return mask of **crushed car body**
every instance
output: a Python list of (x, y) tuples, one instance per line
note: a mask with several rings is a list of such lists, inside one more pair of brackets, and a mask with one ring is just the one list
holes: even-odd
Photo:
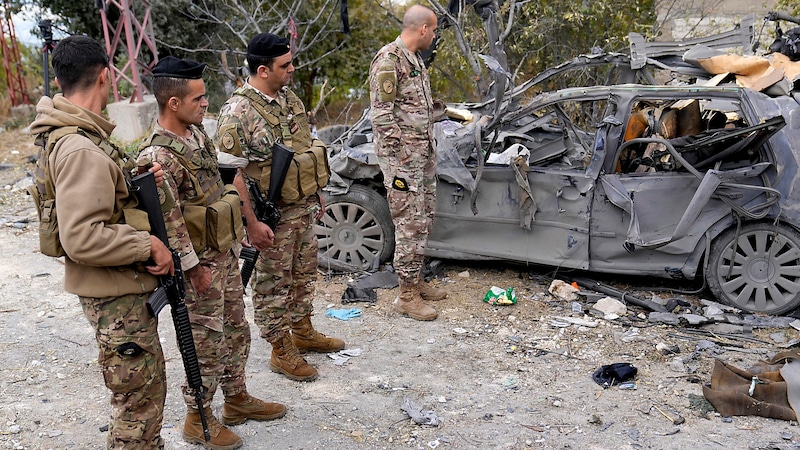
[[(800, 106), (794, 95), (771, 96), (747, 87), (686, 85), (623, 84), (576, 87), (541, 93), (521, 107), (508, 95), (498, 116), (492, 103), (450, 106), (435, 127), (438, 178), (435, 220), (425, 253), (433, 257), (468, 260), (492, 259), (605, 273), (645, 275), (688, 280), (703, 279), (717, 299), (746, 311), (781, 315), (800, 306), (800, 198), (798, 172), (800, 148)], [(393, 228), (372, 143), (371, 128), (366, 114), (331, 146), (330, 161), (335, 174), (326, 190), (326, 214), (316, 227), (320, 251), (320, 264), (342, 270), (369, 270), (390, 259), (393, 248)]]

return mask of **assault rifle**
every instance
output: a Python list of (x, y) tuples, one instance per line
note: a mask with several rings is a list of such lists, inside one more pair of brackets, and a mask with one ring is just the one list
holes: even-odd
[[(257, 183), (249, 183), (248, 189), (256, 218), (270, 227), (274, 232), (280, 220), (281, 216), (276, 204), (280, 197), (281, 190), (294, 155), (294, 151), (290, 148), (281, 143), (276, 142), (272, 148), (272, 158), (269, 189), (265, 200)], [(258, 254), (257, 249), (244, 247), (240, 255), (244, 260), (241, 271), (243, 285), (246, 287), (253, 270)]]
[(147, 212), (152, 234), (158, 238), (171, 250), (174, 263), (174, 276), (166, 275), (159, 277), (160, 285), (153, 293), (147, 301), (147, 309), (153, 317), (157, 317), (161, 310), (168, 304), (170, 305), (178, 345), (182, 358), (188, 385), (195, 392), (195, 399), (201, 420), (205, 441), (210, 443), (210, 434), (203, 404), (203, 394), (204, 390), (187, 308), (185, 304), (185, 287), (179, 256), (175, 250), (170, 247), (155, 182), (153, 173), (147, 172), (132, 178), (132, 190), (136, 195), (141, 209)]

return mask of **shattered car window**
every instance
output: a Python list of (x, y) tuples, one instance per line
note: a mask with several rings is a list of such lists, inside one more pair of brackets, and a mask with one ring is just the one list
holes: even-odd
[[(736, 101), (702, 98), (674, 100), (638, 100), (633, 104), (624, 133), (624, 142), (651, 137), (651, 142), (644, 142), (622, 147), (617, 157), (616, 173), (643, 173), (685, 171), (686, 167), (667, 150), (667, 142), (690, 164), (697, 169), (707, 169), (715, 163), (725, 164), (729, 168), (751, 164), (759, 149), (740, 144), (754, 133), (741, 111), (740, 105)], [(738, 151), (734, 148), (737, 144), (741, 147)]]

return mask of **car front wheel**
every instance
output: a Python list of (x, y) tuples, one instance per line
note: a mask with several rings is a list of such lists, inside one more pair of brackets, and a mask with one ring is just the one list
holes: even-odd
[(780, 224), (776, 225), (768, 223), (749, 223), (742, 226), (739, 232), (735, 226), (721, 234), (713, 243), (710, 250), (709, 263), (706, 277), (710, 289), (721, 301), (746, 311), (776, 315), (780, 315), (796, 309), (800, 303), (800, 234), (793, 228)]
[(386, 199), (381, 194), (366, 186), (353, 184), (347, 193), (335, 195), (324, 192), (325, 202), (325, 214), (315, 226), (315, 232), (318, 240), (319, 256), (319, 266), (344, 271), (354, 271), (377, 268), (381, 262), (389, 261), (394, 251), (394, 227)]

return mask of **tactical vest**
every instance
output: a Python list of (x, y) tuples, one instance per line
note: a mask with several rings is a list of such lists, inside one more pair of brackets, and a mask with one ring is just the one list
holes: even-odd
[[(263, 118), (268, 122), (272, 129), (280, 129), (280, 140), (295, 151), (294, 156), (281, 190), (281, 201), (288, 204), (300, 203), (327, 185), (330, 178), (330, 172), (325, 145), (320, 140), (312, 138), (305, 109), (300, 99), (290, 90), (286, 90), (287, 106), (292, 115), (289, 119), (276, 103), (268, 103), (265, 98), (252, 89), (238, 88), (233, 94), (247, 98)], [(268, 191), (271, 174), (271, 160), (264, 162), (251, 162), (245, 170), (251, 176), (259, 180), (262, 191)]]
[[(59, 237), (59, 230), (56, 209), (56, 201), (54, 185), (50, 171), (50, 155), (61, 138), (73, 134), (78, 134), (87, 138), (111, 158), (117, 165), (123, 173), (130, 188), (131, 171), (135, 166), (134, 161), (126, 158), (122, 151), (109, 141), (94, 133), (75, 126), (55, 128), (48, 132), (38, 134), (34, 142), (39, 148), (34, 183), (28, 187), (27, 191), (34, 201), (39, 218), (39, 229), (40, 251), (47, 256), (58, 257), (66, 255)], [(131, 195), (129, 189), (129, 194), (121, 210), (115, 208), (108, 224), (125, 223), (140, 231), (150, 231), (149, 221), (145, 212), (136, 208), (138, 203), (135, 196)]]
[(191, 158), (186, 158), (187, 147), (176, 140), (162, 135), (154, 135), (140, 145), (140, 150), (153, 146), (169, 148), (173, 154), (188, 171), (191, 182), (195, 190), (195, 196), (186, 200), (185, 204), (181, 206), (183, 215), (192, 244), (197, 253), (209, 247), (223, 253), (231, 249), (234, 243), (239, 241), (245, 236), (242, 218), (241, 202), (236, 189), (232, 184), (224, 185), (219, 174), (218, 161), (213, 143), (205, 136), (204, 146), (193, 153)]

